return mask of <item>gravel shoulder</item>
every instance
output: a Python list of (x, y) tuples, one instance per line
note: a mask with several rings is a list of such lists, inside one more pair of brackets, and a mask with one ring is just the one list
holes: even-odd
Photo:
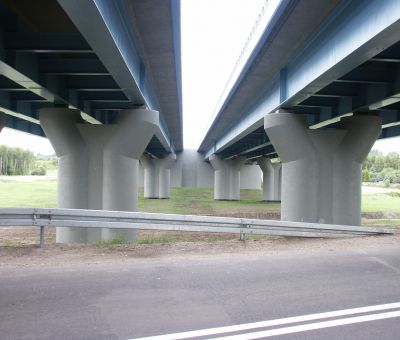
[(73, 244), (59, 244), (51, 243), (40, 249), (36, 244), (5, 246), (0, 246), (0, 269), (23, 267), (62, 267), (81, 266), (154, 260), (163, 260), (168, 261), (180, 258), (186, 259), (204, 257), (227, 256), (231, 257), (236, 256), (260, 256), (293, 255), (293, 253), (312, 254), (331, 252), (368, 251), (385, 248), (390, 249), (400, 247), (400, 233), (390, 236), (374, 236), (339, 239), (318, 239), (272, 237), (259, 240), (248, 240), (244, 242), (234, 239), (209, 242), (200, 241), (192, 242), (182, 242), (151, 244), (123, 245), (95, 245)]

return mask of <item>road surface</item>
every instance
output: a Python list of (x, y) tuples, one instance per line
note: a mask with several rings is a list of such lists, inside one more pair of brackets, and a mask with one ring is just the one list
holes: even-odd
[[(57, 264), (13, 265), (0, 266), (0, 339), (130, 339), (162, 335), (159, 339), (180, 338), (176, 334), (169, 337), (165, 334), (189, 332), (181, 338), (207, 339), (220, 337), (234, 339), (270, 338), (275, 339), (400, 339), (400, 247), (352, 247), (348, 249), (328, 247), (312, 250), (228, 254), (171, 256), (77, 264)], [(220, 328), (220, 327), (242, 325), (236, 327)], [(324, 313), (338, 311), (332, 314)]]

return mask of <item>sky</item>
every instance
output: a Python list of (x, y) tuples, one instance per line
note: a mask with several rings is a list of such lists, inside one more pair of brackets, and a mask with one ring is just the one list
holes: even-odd
[(250, 33), (259, 14), (266, 0), (184, 0), (181, 2), (182, 58), (183, 108), (184, 147), (194, 149), (199, 146), (215, 113), (215, 108), (219, 98)]
[[(273, 10), (278, 0), (181, 0), (182, 61), (183, 113), (184, 143), (185, 149), (197, 149), (202, 140), (216, 113), (216, 108), (225, 86), (243, 49), (258, 16), (264, 5), (267, 12)], [(54, 150), (47, 139), (4, 128), (0, 134), (0, 144), (28, 149), (36, 153), (47, 154), (53, 154)], [(400, 137), (378, 141), (373, 147), (385, 153), (393, 151), (400, 153)], [(246, 52), (241, 61), (246, 61)], [(265, 20), (269, 19), (266, 13)]]

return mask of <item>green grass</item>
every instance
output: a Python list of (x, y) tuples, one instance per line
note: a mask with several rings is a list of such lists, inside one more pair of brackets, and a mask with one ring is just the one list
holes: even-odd
[(105, 240), (97, 241), (95, 244), (98, 246), (109, 246), (116, 245), (127, 244), (126, 240), (122, 237), (116, 237), (110, 240)]
[(8, 182), (0, 182), (0, 207), (56, 207), (56, 190), (57, 184), (55, 180), (50, 181), (42, 181), (20, 182), (16, 181)]
[(363, 219), (363, 224), (373, 226), (400, 226), (400, 219), (365, 219), (364, 221)]
[(212, 198), (212, 194), (211, 190), (202, 188), (193, 190), (193, 188), (171, 188), (171, 199), (143, 199), (143, 189), (139, 193), (138, 208), (140, 211), (169, 213), (178, 214), (204, 213), (205, 214), (214, 212), (213, 207), (211, 207), (209, 203)]
[[(217, 201), (213, 199), (213, 188), (171, 188), (171, 198), (162, 200), (156, 199), (143, 199), (143, 189), (139, 190), (138, 205), (138, 211), (181, 214), (216, 215), (255, 218), (277, 218), (280, 211), (280, 203), (262, 201), (262, 190), (241, 190), (241, 201)], [(0, 207), (56, 207), (57, 180), (42, 180), (26, 181), (22, 179), (4, 180), (0, 181)], [(398, 192), (391, 192), (385, 193), (369, 193), (363, 195), (362, 200), (363, 223), (364, 225), (393, 227), (400, 226), (400, 196)], [(140, 231), (138, 242), (140, 244), (186, 242), (212, 242), (233, 239), (237, 239), (237, 235), (197, 233)], [(120, 237), (109, 241), (102, 241), (97, 243), (98, 246), (111, 246), (124, 244), (124, 240)], [(247, 235), (245, 239), (255, 241), (263, 239), (263, 236)]]
[(252, 210), (261, 212), (266, 209), (268, 211), (275, 211), (280, 208), (278, 203), (262, 202), (262, 190), (241, 190), (241, 201), (217, 201), (213, 199), (213, 188), (171, 188), (171, 198), (166, 200), (152, 199), (144, 199), (142, 189), (139, 193), (138, 207), (140, 211), (169, 213), (178, 214), (206, 214), (213, 215), (221, 213), (235, 213), (246, 212), (246, 207)]
[[(212, 188), (171, 188), (171, 199), (160, 200), (156, 199), (143, 199), (143, 189), (139, 193), (138, 207), (139, 211), (156, 212), (180, 214), (201, 214), (216, 215), (220, 214), (231, 215), (253, 215), (249, 217), (263, 217), (263, 213), (268, 212), (274, 213), (279, 212), (280, 204), (271, 202), (262, 202), (262, 190), (241, 190), (241, 201), (215, 201), (213, 198), (213, 192)], [(55, 180), (40, 180), (38, 181), (6, 181), (0, 182), (0, 207), (56, 207), (56, 190), (57, 184)], [(388, 212), (400, 214), (400, 194), (392, 191), (384, 194), (380, 193), (363, 195), (362, 204), (362, 212), (368, 213), (379, 212)]]
[(137, 244), (147, 244), (166, 243), (170, 243), (177, 242), (176, 238), (172, 237), (167, 234), (162, 234), (164, 235), (157, 236), (145, 235), (147, 236), (139, 237)]
[(362, 212), (373, 212), (396, 213), (400, 213), (400, 199), (397, 195), (393, 195), (393, 193), (386, 194), (371, 194), (363, 195), (362, 202)]

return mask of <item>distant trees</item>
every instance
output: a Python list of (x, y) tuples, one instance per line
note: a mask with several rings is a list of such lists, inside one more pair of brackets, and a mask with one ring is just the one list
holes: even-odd
[(386, 154), (388, 155), (383, 155), (380, 151), (372, 150), (363, 164), (362, 179), (363, 182), (382, 182), (388, 185), (391, 183), (400, 183), (400, 154), (393, 152)]
[(36, 156), (35, 167), (32, 172), (31, 174), (34, 175), (46, 175), (47, 171), (47, 170), (56, 169), (58, 166), (58, 159), (56, 155), (55, 154), (51, 155), (47, 155), (37, 154)]
[(8, 147), (0, 144), (0, 175), (28, 175), (33, 167), (35, 162), (35, 158), (34, 154), (30, 151), (18, 148)]
[(52, 169), (56, 169), (58, 165), (58, 158), (54, 155), (43, 155), (39, 154), (35, 157), (34, 153), (28, 150), (0, 145), (0, 175), (7, 175), (11, 176), (18, 175), (46, 175), (47, 170)]

